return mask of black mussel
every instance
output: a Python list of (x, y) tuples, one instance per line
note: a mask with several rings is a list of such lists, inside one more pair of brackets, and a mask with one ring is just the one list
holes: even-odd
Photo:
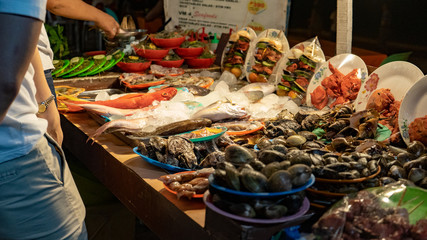
[(328, 158), (324, 158), (324, 164), (326, 164), (326, 165), (338, 163), (338, 159), (334, 157), (326, 157)]
[(234, 203), (229, 206), (229, 210), (234, 214), (240, 216), (250, 218), (254, 218), (256, 215), (256, 213), (254, 209), (249, 204), (245, 203)]
[(354, 161), (354, 159), (351, 153), (345, 152), (340, 156), (340, 159), (345, 162), (350, 162)]
[(283, 131), (283, 135), (282, 136), (278, 136), (281, 137), (283, 136), (284, 139), (286, 139), (291, 136), (294, 135), (298, 134), (293, 130), (291, 129), (286, 129)]
[(406, 179), (407, 178), (407, 174), (405, 170), (401, 167), (396, 165), (394, 165), (390, 167), (388, 174), (388, 176), (396, 180), (400, 179), (398, 178), (402, 178)]
[(405, 153), (399, 153), (396, 157), (396, 158), (402, 165), (406, 163), (407, 162), (408, 162), (417, 158), (414, 154), (407, 152), (403, 152)]
[(249, 163), (253, 168), (253, 169), (257, 171), (261, 171), (265, 166), (265, 164), (257, 159), (255, 159), (255, 160)]
[(302, 146), (307, 140), (306, 138), (300, 135), (296, 134), (291, 136), (286, 139), (287, 146), (292, 147), (296, 147), (298, 148)]
[(168, 144), (168, 140), (164, 138), (156, 136), (150, 138), (149, 143), (155, 150), (156, 151), (161, 153), (164, 154), (166, 153), (166, 151)]
[(292, 180), (292, 186), (299, 187), (297, 186), (301, 186), (307, 183), (309, 180), (311, 176), (312, 170), (309, 166), (302, 164), (295, 164), (288, 168), (287, 171), (291, 174)]
[(371, 178), (373, 179), (368, 179), (363, 182), (363, 184), (362, 188), (368, 188), (377, 187), (381, 185), (381, 183), (379, 179), (377, 178)]
[(392, 166), (396, 165), (400, 167), (404, 167), (403, 166), (399, 161), (395, 160), (390, 162), (386, 165), (385, 166), (385, 167), (388, 171)]
[(261, 138), (257, 143), (258, 150), (259, 149), (261, 150), (266, 148), (272, 145), (272, 141), (270, 141), (270, 139), (263, 137), (265, 138)]
[(360, 172), (360, 173), (362, 177), (367, 177), (371, 175), (370, 171), (368, 171), (370, 170), (366, 168), (364, 169)]
[(427, 155), (424, 155), (414, 160), (408, 162), (403, 165), (403, 168), (408, 172), (413, 168), (418, 168), (427, 169)]
[(322, 156), (317, 154), (310, 153), (309, 155), (311, 160), (312, 165), (317, 166), (323, 166), (324, 164), (324, 162)]
[(385, 185), (396, 182), (397, 181), (390, 177), (381, 177), (380, 179), (380, 183), (381, 185)]
[(244, 143), (246, 144), (241, 144), (241, 146), (249, 149), (253, 149), (255, 146), (255, 144), (251, 143)]
[(421, 182), (417, 185), (422, 188), (427, 189), (427, 177), (425, 177), (425, 178), (421, 180)]
[(266, 192), (267, 186), (267, 178), (260, 172), (254, 170), (244, 169), (243, 169), (240, 175), (240, 179), (243, 186), (250, 192)]
[(353, 152), (351, 154), (354, 160), (356, 160), (362, 158), (366, 158), (367, 160), (371, 160), (372, 156), (368, 154), (365, 153)]
[(270, 146), (265, 149), (266, 150), (274, 150), (280, 152), (284, 154), (287, 154), (288, 150), (286, 146), (277, 144), (274, 144)]
[(285, 161), (281, 161), (280, 164), (280, 168), (281, 170), (285, 170), (289, 168), (291, 166), (291, 162), (287, 160), (283, 160)]
[(225, 211), (229, 211), (229, 208), (233, 203), (222, 198), (217, 194), (213, 194), (212, 197), (212, 203), (219, 208)]
[(283, 217), (288, 211), (287, 207), (283, 205), (277, 204), (273, 205), (272, 205), (264, 207), (261, 211), (261, 214), (260, 214), (263, 218), (272, 219)]
[(325, 153), (323, 156), (323, 158), (332, 157), (336, 158), (337, 160), (339, 158), (341, 154), (338, 154), (334, 152), (327, 152), (329, 153)]
[(286, 154), (287, 159), (291, 162), (291, 165), (298, 164), (304, 164), (308, 166), (311, 166), (312, 162), (311, 163), (311, 158), (309, 154), (303, 151), (299, 150), (292, 150), (294, 151), (289, 151), (287, 155)]
[(418, 157), (425, 153), (425, 148), (424, 144), (419, 141), (413, 141), (408, 145), (407, 150), (408, 152), (415, 155), (415, 157)]
[(355, 169), (351, 170), (350, 172), (352, 175), (353, 179), (358, 178), (362, 177), (361, 176), (359, 171)]
[(235, 165), (239, 165), (247, 163), (249, 163), (255, 159), (254, 153), (249, 149), (236, 144), (232, 144), (234, 145), (229, 145), (225, 150), (225, 161), (229, 162)]
[(341, 172), (350, 170), (351, 166), (349, 163), (342, 162), (339, 162), (335, 163), (329, 164), (324, 167), (326, 167), (330, 169), (332, 169), (338, 172)]
[(240, 190), (240, 174), (238, 170), (232, 165), (226, 165), (225, 167), (226, 177), (225, 179), (229, 188), (236, 190)]
[(371, 174), (373, 174), (377, 172), (378, 170), (378, 162), (376, 160), (372, 160), (370, 161), (369, 161), (367, 166)]
[(258, 215), (260, 215), (263, 208), (264, 208), (271, 205), (275, 204), (277, 202), (267, 199), (262, 199), (257, 198), (249, 200), (249, 203), (253, 208), (257, 214)]
[(275, 172), (281, 169), (280, 163), (278, 162), (272, 162), (268, 164), (261, 170), (261, 174), (262, 173), (268, 178)]
[(331, 145), (336, 151), (340, 152), (346, 150), (350, 145), (346, 139), (342, 137), (338, 138), (334, 138), (332, 141)]
[(302, 131), (298, 132), (298, 135), (300, 135), (304, 137), (307, 141), (312, 141), (317, 140), (317, 135), (310, 131)]
[(286, 139), (282, 136), (278, 136), (280, 137), (273, 138), (271, 141), (272, 145), (284, 145), (282, 146), (286, 145)]
[(285, 154), (282, 153), (278, 151), (272, 150), (262, 150), (258, 152), (257, 155), (258, 160), (259, 160), (265, 164), (268, 164), (272, 162), (280, 162), (287, 159)]
[(354, 169), (360, 171), (364, 169), (367, 166), (355, 161), (350, 161), (352, 162), (349, 162), (351, 169)]
[(350, 186), (343, 186), (338, 189), (339, 194), (340, 193), (345, 193), (347, 194), (352, 193), (360, 191), (359, 190), (356, 186), (352, 185), (348, 185)]
[(292, 175), (286, 170), (280, 170), (272, 174), (268, 180), (268, 189), (273, 192), (277, 192), (288, 191), (292, 189)]
[(340, 179), (352, 179), (356, 178), (351, 174), (353, 173), (347, 172), (339, 172), (338, 175)]
[[(320, 175), (317, 177), (326, 178), (333, 179), (337, 179), (339, 178), (338, 173), (338, 172), (332, 169), (327, 167), (323, 167), (321, 171), (320, 170)], [(314, 170), (313, 173), (315, 173)]]
[(408, 175), (408, 179), (416, 184), (427, 176), (427, 171), (423, 169), (419, 168), (413, 168), (409, 171)]
[(368, 159), (363, 157), (364, 158), (360, 158), (356, 161), (364, 167), (366, 167), (368, 162)]
[(281, 126), (285, 129), (290, 129), (295, 131), (296, 132), (300, 131), (301, 130), (301, 126), (297, 121), (288, 119), (283, 119), (278, 122), (280, 122), (280, 126)]

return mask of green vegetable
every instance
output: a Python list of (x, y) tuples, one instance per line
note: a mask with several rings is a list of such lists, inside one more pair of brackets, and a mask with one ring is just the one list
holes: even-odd
[(45, 26), (48, 36), (51, 47), (54, 54), (54, 59), (62, 59), (66, 56), (70, 54), (69, 48), (68, 45), (68, 41), (66, 37), (63, 34), (64, 27), (58, 24), (55, 26), (51, 26), (47, 24), (45, 24)]
[(283, 73), (282, 78), (287, 81), (292, 82), (296, 80), (293, 76), (289, 75), (286, 75), (284, 74)]
[(266, 61), (262, 61), (262, 65), (269, 67), (273, 67), (276, 65), (274, 63), (270, 63)]
[(268, 45), (269, 44), (264, 42), (260, 42), (258, 43), (257, 43), (256, 47), (260, 49), (263, 49), (267, 47)]
[(277, 87), (280, 89), (287, 91), (290, 91), (290, 88), (287, 87), (279, 84)]
[(301, 61), (305, 64), (313, 68), (316, 68), (316, 63), (305, 56), (303, 55), (301, 55), (300, 58)]
[(216, 55), (213, 54), (209, 51), (204, 51), (199, 58), (203, 58), (201, 59), (206, 58), (212, 58)]
[(205, 44), (203, 42), (197, 41), (184, 41), (180, 46), (180, 48), (194, 48), (205, 47)]

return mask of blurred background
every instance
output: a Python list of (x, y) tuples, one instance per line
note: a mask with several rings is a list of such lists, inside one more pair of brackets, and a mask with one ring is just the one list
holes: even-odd
[[(400, 53), (407, 53), (408, 60), (416, 65), (425, 73), (427, 72), (427, 32), (424, 25), (427, 21), (424, 12), (427, 7), (427, 1), (421, 0), (408, 0), (404, 1), (392, 0), (353, 0), (353, 47), (365, 49), (390, 55)], [(318, 35), (320, 40), (326, 40), (335, 42), (336, 14), (336, 0), (313, 0), (295, 1), (290, 0), (291, 4), (287, 37), (294, 42), (303, 41)], [(163, 29), (165, 22), (162, 1), (150, 0), (86, 0), (85, 2), (91, 4), (115, 17), (120, 24), (124, 16), (132, 16), (138, 29), (147, 29), (149, 33), (157, 32)], [(103, 37), (101, 33), (93, 27), (93, 23), (66, 19), (48, 13), (46, 24), (54, 26), (60, 23), (64, 28), (63, 35), (67, 38), (70, 55), (66, 57), (78, 56), (85, 52), (105, 49)]]

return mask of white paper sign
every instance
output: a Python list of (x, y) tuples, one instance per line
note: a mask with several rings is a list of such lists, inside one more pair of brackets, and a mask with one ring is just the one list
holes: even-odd
[(205, 26), (205, 33), (211, 32), (218, 33), (228, 33), (231, 29), (236, 30), (248, 26), (252, 28), (258, 33), (270, 28), (282, 30), (286, 33), (290, 5), (288, 0), (197, 0), (164, 0), (165, 15), (166, 19), (171, 18), (171, 22), (165, 28), (171, 30), (178, 25), (185, 29), (192, 29), (197, 30)]

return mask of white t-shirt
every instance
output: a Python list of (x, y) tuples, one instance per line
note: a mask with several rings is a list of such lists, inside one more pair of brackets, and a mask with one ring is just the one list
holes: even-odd
[(43, 24), (39, 38), (38, 44), (37, 45), (40, 55), (41, 60), (44, 70), (47, 70), (54, 69), (53, 62), (52, 64), (53, 58), (53, 54), (54, 56), (52, 49), (51, 50), (49, 39), (45, 28)]
[[(33, 147), (43, 136), (47, 128), (47, 121), (36, 116), (38, 109), (38, 105), (35, 98), (36, 89), (33, 78), (34, 76), (34, 69), (31, 63), (24, 77), (24, 78), (18, 94), (8, 111), (5, 118), (0, 124), (0, 162), (4, 162), (27, 154)], [(44, 21), (46, 12), (46, 0), (0, 0), (0, 13), (8, 13), (32, 17)]]

